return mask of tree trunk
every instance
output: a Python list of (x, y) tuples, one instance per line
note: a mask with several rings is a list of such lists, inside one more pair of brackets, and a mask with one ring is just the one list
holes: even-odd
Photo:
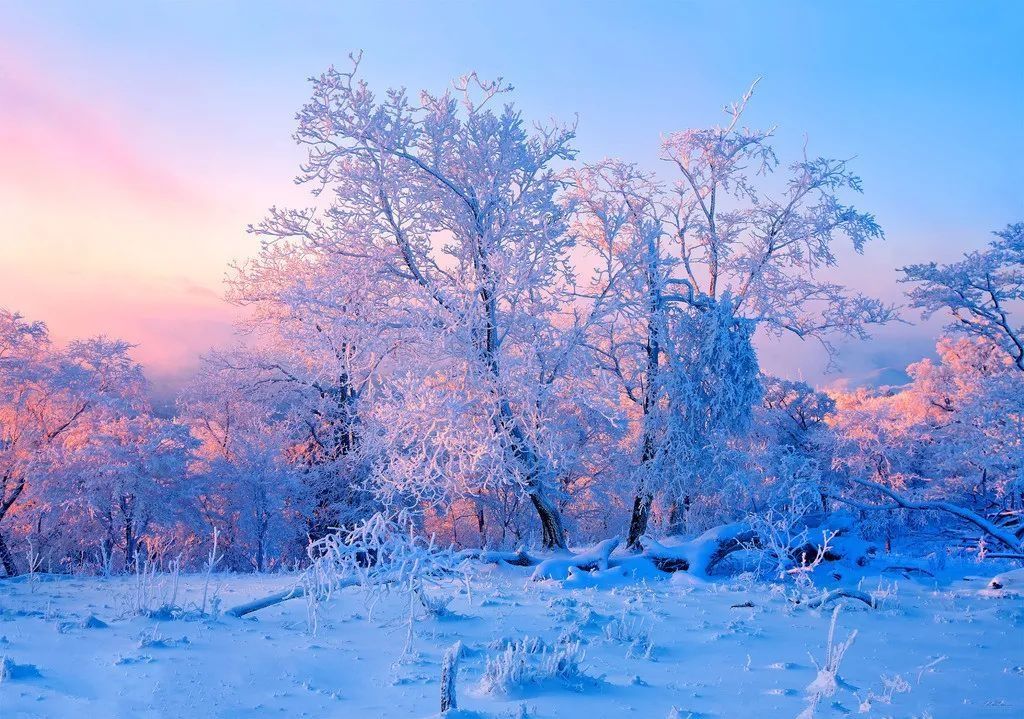
[(502, 377), (498, 354), (499, 345), (497, 293), (486, 242), (488, 231), (477, 214), (476, 251), (473, 258), (476, 275), (481, 279), (479, 292), (482, 321), (477, 339), (480, 357), (494, 382), (498, 412), (494, 418), (496, 429), (510, 438), (512, 454), (522, 468), (527, 481), (527, 491), (537, 512), (542, 526), (544, 547), (549, 548), (567, 548), (559, 508), (544, 496), (544, 483), (547, 471), (532, 439), (524, 429), (521, 419), (515, 415), (508, 397), (501, 391)]
[(18, 575), (18, 570), (13, 557), (1, 533), (0, 535), (0, 563), (3, 567), (5, 572), (8, 577), (12, 577)]
[(648, 295), (645, 382), (642, 406), (643, 412), (643, 434), (640, 464), (642, 476), (634, 499), (626, 547), (630, 550), (639, 550), (639, 539), (646, 533), (653, 496), (647, 488), (650, 479), (647, 475), (655, 455), (655, 443), (650, 418), (657, 401), (657, 385), (661, 350), (658, 331), (657, 314), (661, 309), (662, 300), (659, 288), (659, 267), (657, 245), (648, 237), (646, 278)]
[(477, 523), (481, 546), (486, 546), (486, 519), (484, 507), (479, 504), (476, 509)]
[[(510, 404), (505, 397), (498, 397), (499, 412), (495, 419), (496, 427), (510, 438), (512, 455), (522, 468), (527, 479), (527, 490), (542, 526), (544, 548), (567, 548), (561, 516), (557, 505), (549, 500), (544, 493), (544, 472), (543, 462), (532, 440), (523, 429), (519, 421), (514, 415)], [(495, 378), (499, 378), (496, 360), (492, 358), (490, 362), (491, 370)]]
[(646, 532), (653, 500), (653, 494), (645, 491), (641, 488), (634, 498), (633, 506), (627, 541), (627, 550), (641, 550), (639, 540)]
[(649, 416), (649, 401), (645, 398), (644, 407), (644, 418), (645, 422), (643, 444), (640, 470), (641, 476), (634, 499), (626, 546), (628, 550), (640, 550), (639, 540), (646, 532), (649, 520), (651, 507), (653, 500), (653, 493), (647, 489), (649, 478), (648, 474), (655, 454), (654, 441), (648, 424)]
[(547, 499), (540, 489), (536, 489), (530, 492), (530, 498), (538, 514), (542, 528), (542, 540), (544, 548), (559, 548), (564, 549), (567, 545), (561, 517), (556, 506)]
[(125, 522), (124, 530), (125, 538), (125, 564), (126, 570), (130, 571), (129, 568), (133, 566), (136, 555), (136, 541), (133, 532), (131, 520)]

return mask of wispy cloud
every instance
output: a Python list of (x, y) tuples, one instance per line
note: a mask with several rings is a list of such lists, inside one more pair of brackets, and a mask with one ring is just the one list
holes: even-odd
[(0, 165), (0, 183), (15, 185), (23, 191), (28, 187), (54, 192), (64, 190), (89, 196), (100, 187), (115, 188), (134, 200), (199, 208), (208, 201), (171, 171), (162, 160), (166, 150), (158, 147), (138, 148), (127, 141), (126, 119), (117, 107), (84, 102), (74, 96), (61, 77), (46, 75), (34, 64), (8, 47), (0, 51), (0, 155), (5, 159)]
[(176, 174), (170, 152), (181, 152), (145, 143), (146, 133), (115, 103), (83, 102), (59, 75), (45, 74), (27, 55), (9, 47), (0, 49), (0, 207), (6, 222), (4, 242), (0, 242), (0, 304), (48, 322), (58, 340), (100, 334), (117, 336), (138, 345), (135, 355), (155, 377), (174, 377), (193, 367), (200, 354), (231, 337), (233, 310), (223, 301), (220, 280), (229, 257), (224, 252), (225, 238), (242, 234), (242, 224), (224, 215), (215, 198), (208, 197), (200, 186)]

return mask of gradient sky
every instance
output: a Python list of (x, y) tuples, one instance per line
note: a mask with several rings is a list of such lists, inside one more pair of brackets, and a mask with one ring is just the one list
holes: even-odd
[[(985, 242), (989, 231), (1024, 218), (1024, 2), (850, 2), (445, 2), (441, 3), (63, 2), (0, 0), (0, 305), (48, 322), (57, 339), (105, 332), (134, 342), (158, 389), (173, 387), (209, 346), (230, 341), (232, 310), (220, 300), (226, 264), (254, 253), (258, 242), (243, 231), (272, 204), (302, 203), (303, 193), (290, 183), (302, 154), (290, 139), (294, 113), (307, 97), (306, 78), (362, 48), (365, 75), (373, 84), (438, 89), (470, 69), (511, 81), (528, 116), (571, 120), (578, 112), (581, 159), (617, 156), (658, 168), (654, 160), (661, 133), (717, 122), (721, 106), (741, 94), (754, 77), (764, 76), (747, 117), (751, 125), (778, 124), (780, 156), (791, 158), (808, 135), (810, 152), (855, 159), (867, 190), (857, 205), (876, 214), (888, 238), (844, 266), (845, 282), (898, 301), (895, 268), (910, 261), (950, 259)], [(860, 379), (879, 369), (902, 366), (928, 352), (938, 324), (886, 328), (870, 343), (844, 345), (843, 374)], [(763, 346), (765, 365), (777, 373), (827, 383), (822, 355), (811, 346)]]

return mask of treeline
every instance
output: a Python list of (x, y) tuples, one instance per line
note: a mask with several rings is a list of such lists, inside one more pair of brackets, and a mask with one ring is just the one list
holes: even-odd
[(808, 157), (780, 166), (769, 131), (750, 130), (740, 121), (751, 92), (728, 109), (724, 125), (666, 135), (659, 156), (672, 171), (665, 179), (618, 160), (583, 166), (575, 160), (573, 127), (532, 125), (508, 100), (508, 88), (469, 76), (441, 95), (391, 90), (378, 97), (357, 77), (358, 60), (350, 72), (331, 70), (313, 81), (312, 99), (298, 114), (297, 141), (309, 150), (299, 178), (313, 189), (313, 207), (272, 209), (251, 231), (261, 239), (259, 254), (231, 272), (228, 299), (247, 306), (244, 345), (210, 353), (169, 419), (155, 416), (127, 344), (100, 339), (54, 347), (43, 326), (7, 311), (0, 316), (0, 558), (8, 575), (25, 569), (117, 571), (145, 558), (200, 556), (215, 528), (230, 568), (263, 570), (303, 560), (307, 542), (378, 512), (412, 515), (421, 531), (460, 545), (560, 547), (618, 533), (633, 547), (644, 533), (689, 533), (749, 515), (797, 517), (845, 506), (860, 514), (865, 532), (897, 540), (925, 515), (908, 508), (907, 498), (942, 499), (982, 517), (1021, 508), (1024, 333), (1012, 321), (1023, 291), (1024, 225), (1009, 226), (985, 249), (949, 266), (903, 267), (912, 305), (926, 312), (950, 311), (957, 336), (939, 341), (938, 360), (913, 364), (904, 388), (827, 393), (761, 373), (753, 340), (788, 334), (821, 343), (838, 360), (836, 338), (866, 338), (871, 327), (897, 319), (897, 309), (832, 282), (839, 242), (860, 251), (883, 234), (873, 217), (846, 203), (862, 186), (845, 161)]

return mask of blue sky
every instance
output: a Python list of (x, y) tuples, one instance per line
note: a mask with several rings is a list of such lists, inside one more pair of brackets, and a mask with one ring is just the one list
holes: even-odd
[[(1024, 145), (1024, 3), (858, 2), (624, 2), (260, 3), (246, 2), (45, 2), (0, 3), (0, 151), (18, 149), (21, 166), (0, 168), (0, 184), (17, 219), (0, 245), (0, 280), (8, 280), (0, 303), (46, 318), (59, 336), (112, 329), (142, 344), (142, 358), (166, 378), (184, 371), (204, 347), (227, 336), (231, 316), (216, 300), (225, 265), (256, 250), (243, 229), (269, 205), (301, 198), (290, 182), (300, 155), (290, 140), (293, 114), (307, 96), (306, 77), (362, 48), (365, 74), (373, 84), (437, 89), (469, 69), (511, 81), (528, 116), (579, 119), (579, 145), (584, 161), (613, 155), (658, 167), (654, 160), (661, 133), (718, 121), (721, 105), (736, 98), (756, 76), (763, 77), (747, 119), (754, 125), (778, 125), (780, 157), (796, 154), (807, 135), (810, 152), (852, 158), (866, 185), (859, 206), (876, 214), (889, 239), (846, 264), (845, 281), (897, 301), (896, 266), (913, 261), (951, 258), (986, 241), (987, 232), (1024, 217), (1021, 161)], [(937, 326), (887, 328), (872, 344), (846, 347), (845, 373), (859, 377), (875, 368), (902, 365), (926, 352)], [(778, 371), (825, 381), (820, 353), (788, 346), (763, 349), (767, 365)]]

